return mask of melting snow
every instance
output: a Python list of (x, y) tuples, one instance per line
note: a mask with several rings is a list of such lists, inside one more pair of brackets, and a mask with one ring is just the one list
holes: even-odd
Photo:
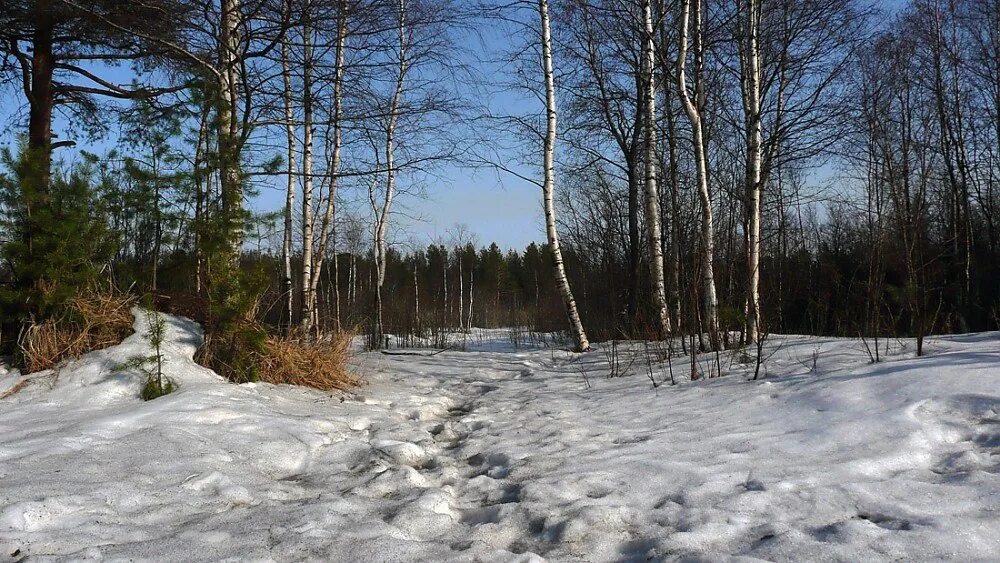
[[(201, 333), (189, 320), (169, 318), (166, 368), (181, 390), (146, 404), (138, 399), (141, 377), (113, 369), (135, 354), (149, 353), (138, 333), (116, 347), (88, 355), (54, 373), (43, 374), (0, 403), (0, 559), (149, 560), (381, 560), (468, 561), (741, 559), (796, 560), (1000, 560), (1000, 334), (934, 338), (929, 357), (912, 358), (912, 346), (892, 340), (889, 359), (872, 366), (858, 341), (807, 337), (775, 337), (768, 343), (766, 380), (747, 382), (751, 368), (727, 353), (717, 359), (728, 376), (689, 384), (687, 358), (676, 358), (673, 369), (681, 384), (654, 389), (637, 363), (630, 378), (605, 379), (609, 367), (601, 352), (580, 356), (546, 348), (513, 349), (502, 331), (485, 332), (469, 350), (407, 356), (361, 355), (355, 361), (369, 383), (352, 394), (331, 396), (310, 390), (257, 384), (232, 385), (191, 361)], [(17, 372), (0, 375), (0, 393), (22, 380)], [(717, 358), (702, 355), (704, 372)], [(666, 379), (666, 364), (654, 376)]]

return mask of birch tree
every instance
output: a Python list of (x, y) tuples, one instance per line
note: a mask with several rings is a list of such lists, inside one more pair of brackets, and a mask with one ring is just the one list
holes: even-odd
[(302, 266), (301, 275), (302, 297), (300, 326), (305, 335), (311, 331), (314, 320), (313, 276), (314, 200), (313, 148), (314, 128), (313, 72), (313, 56), (310, 5), (306, 2), (302, 24), (303, 60), (303, 157), (302, 180), (303, 189), (302, 202)]
[(658, 146), (657, 140), (656, 111), (655, 58), (653, 36), (654, 30), (651, 0), (643, 0), (643, 19), (644, 23), (642, 41), (643, 48), (642, 67), (645, 90), (643, 97), (643, 117), (645, 136), (645, 169), (644, 176), (646, 223), (648, 233), (654, 300), (656, 309), (659, 335), (663, 338), (672, 331), (667, 302), (661, 221), (660, 198), (657, 186)]
[[(292, 80), (290, 64), (290, 41), (288, 29), (283, 35), (281, 50), (282, 77), (284, 89), (282, 96), (283, 101), (287, 148), (286, 165), (287, 182), (286, 187), (286, 197), (284, 213), (283, 260), (284, 267), (282, 285), (287, 309), (288, 321), (287, 327), (291, 328), (293, 321), (294, 302), (292, 262), (293, 242), (293, 212), (295, 205), (297, 186), (296, 178), (297, 174), (296, 163), (296, 129), (292, 96)], [(292, 0), (286, 0), (285, 5), (286, 14), (290, 15), (292, 8)]]
[(386, 268), (387, 235), (390, 215), (396, 192), (397, 171), (395, 159), (396, 139), (396, 129), (399, 119), (407, 73), (410, 67), (408, 56), (408, 34), (406, 14), (406, 0), (399, 0), (397, 5), (396, 30), (398, 34), (395, 86), (390, 100), (385, 128), (385, 143), (384, 147), (385, 167), (385, 183), (382, 198), (377, 198), (373, 184), (369, 189), (369, 201), (374, 215), (373, 240), (376, 274), (375, 287), (374, 338), (373, 345), (381, 348), (384, 330), (383, 323), (383, 287), (385, 282)]
[(745, 336), (748, 344), (757, 343), (762, 326), (759, 291), (760, 273), (762, 165), (763, 151), (760, 43), (761, 0), (741, 0), (739, 15), (744, 21), (744, 35), (739, 49), (741, 76), (741, 88), (747, 148), (745, 186), (746, 190), (747, 228), (747, 314)]
[(546, 117), (546, 131), (543, 147), (543, 195), (547, 238), (553, 257), (557, 285), (564, 304), (577, 351), (582, 352), (589, 350), (589, 344), (567, 276), (557, 233), (554, 196), (555, 186), (554, 155), (557, 137), (557, 113), (552, 55), (552, 47), (549, 16), (548, 0), (539, 0), (538, 7), (541, 29), (542, 68), (545, 87)]
[[(697, 186), (701, 210), (701, 255), (702, 295), (704, 311), (703, 320), (709, 334), (711, 348), (718, 351), (721, 345), (714, 267), (714, 234), (712, 201), (709, 185), (709, 168), (707, 154), (707, 141), (704, 133), (703, 114), (706, 97), (704, 74), (705, 47), (703, 33), (703, 17), (702, 0), (680, 0), (680, 11), (676, 78), (679, 95), (691, 126), (693, 147), (697, 172)], [(689, 83), (686, 72), (689, 44), (691, 40), (689, 35), (693, 36), (695, 66), (693, 88)]]
[[(337, 19), (335, 35), (333, 89), (329, 124), (326, 137), (327, 172), (325, 176), (326, 190), (326, 200), (317, 248), (314, 253), (314, 265), (311, 281), (310, 296), (313, 301), (311, 308), (314, 318), (312, 322), (313, 326), (318, 328), (318, 309), (316, 301), (319, 288), (320, 276), (335, 224), (335, 212), (339, 180), (338, 176), (341, 165), (343, 137), (343, 97), (348, 15), (348, 8), (346, 0), (337, 0)], [(337, 293), (337, 306), (339, 310), (339, 287)], [(338, 312), (337, 319), (338, 330), (340, 329)]]

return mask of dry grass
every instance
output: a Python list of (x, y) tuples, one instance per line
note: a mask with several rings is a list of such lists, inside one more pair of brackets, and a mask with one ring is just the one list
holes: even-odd
[(274, 384), (286, 384), (310, 387), (326, 391), (337, 390), (346, 390), (359, 385), (360, 380), (348, 371), (347, 366), (352, 335), (348, 333), (340, 333), (319, 339), (301, 338), (296, 335), (267, 338), (266, 351), (261, 359), (260, 373), (262, 381)]
[(26, 378), (18, 382), (6, 391), (0, 394), (0, 400), (5, 399), (14, 395), (22, 390), (28, 386), (31, 382), (31, 380)]
[(135, 303), (134, 297), (118, 292), (99, 293), (87, 292), (77, 296), (68, 303), (67, 311), (63, 316), (28, 326), (22, 333), (18, 342), (23, 361), (25, 373), (32, 373), (52, 368), (67, 359), (74, 358), (88, 352), (118, 344), (125, 337), (132, 333), (133, 317), (130, 310)]

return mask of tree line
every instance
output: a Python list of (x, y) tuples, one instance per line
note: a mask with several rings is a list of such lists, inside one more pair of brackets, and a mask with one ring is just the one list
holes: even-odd
[[(5, 152), (0, 198), (3, 208), (3, 346), (12, 351), (24, 326), (61, 313), (67, 299), (85, 287), (109, 285), (195, 302), (223, 368), (239, 379), (253, 368), (237, 357), (271, 331), (315, 336), (351, 328), (370, 334), (370, 346), (383, 346), (386, 335), (507, 325), (568, 329), (579, 351), (594, 339), (693, 336), (704, 351), (757, 343), (771, 332), (875, 336), (908, 334), (921, 338), (931, 332), (997, 328), (997, 179), (1000, 167), (1000, 3), (993, 0), (913, 0), (893, 10), (861, 0), (544, 0), (472, 4), (447, 0), (3, 0), (0, 4), (0, 72), (5, 98), (22, 107), (20, 141)], [(518, 251), (477, 247), (465, 231), (448, 243), (412, 243), (396, 224), (401, 199), (417, 197), (445, 165), (488, 168), (538, 184), (547, 243)], [(506, 46), (490, 46), (494, 73), (472, 63), (467, 42), (486, 26), (503, 28)], [(468, 83), (537, 101), (532, 109), (493, 111), (474, 101)], [(264, 188), (284, 192), (281, 209), (257, 211), (248, 203)], [(118, 146), (95, 155), (72, 148), (112, 132)]]

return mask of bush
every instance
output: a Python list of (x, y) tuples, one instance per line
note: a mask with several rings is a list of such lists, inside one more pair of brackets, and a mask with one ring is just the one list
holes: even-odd
[(70, 299), (65, 305), (61, 314), (39, 323), (29, 323), (18, 338), (18, 350), (22, 367), (27, 374), (52, 368), (64, 360), (77, 357), (85, 353), (118, 344), (132, 332), (133, 320), (131, 309), (135, 303), (135, 297), (114, 291), (106, 292), (88, 291)]
[(198, 363), (209, 368), (234, 383), (246, 383), (260, 380), (262, 358), (267, 355), (267, 333), (262, 326), (252, 321), (247, 320), (207, 326), (205, 339), (195, 358)]
[(261, 359), (261, 381), (274, 384), (285, 384), (305, 386), (326, 391), (345, 390), (358, 385), (360, 381), (348, 371), (347, 366), (352, 338), (350, 333), (339, 333), (324, 339), (315, 340), (294, 335), (268, 338), (265, 345), (266, 350)]

